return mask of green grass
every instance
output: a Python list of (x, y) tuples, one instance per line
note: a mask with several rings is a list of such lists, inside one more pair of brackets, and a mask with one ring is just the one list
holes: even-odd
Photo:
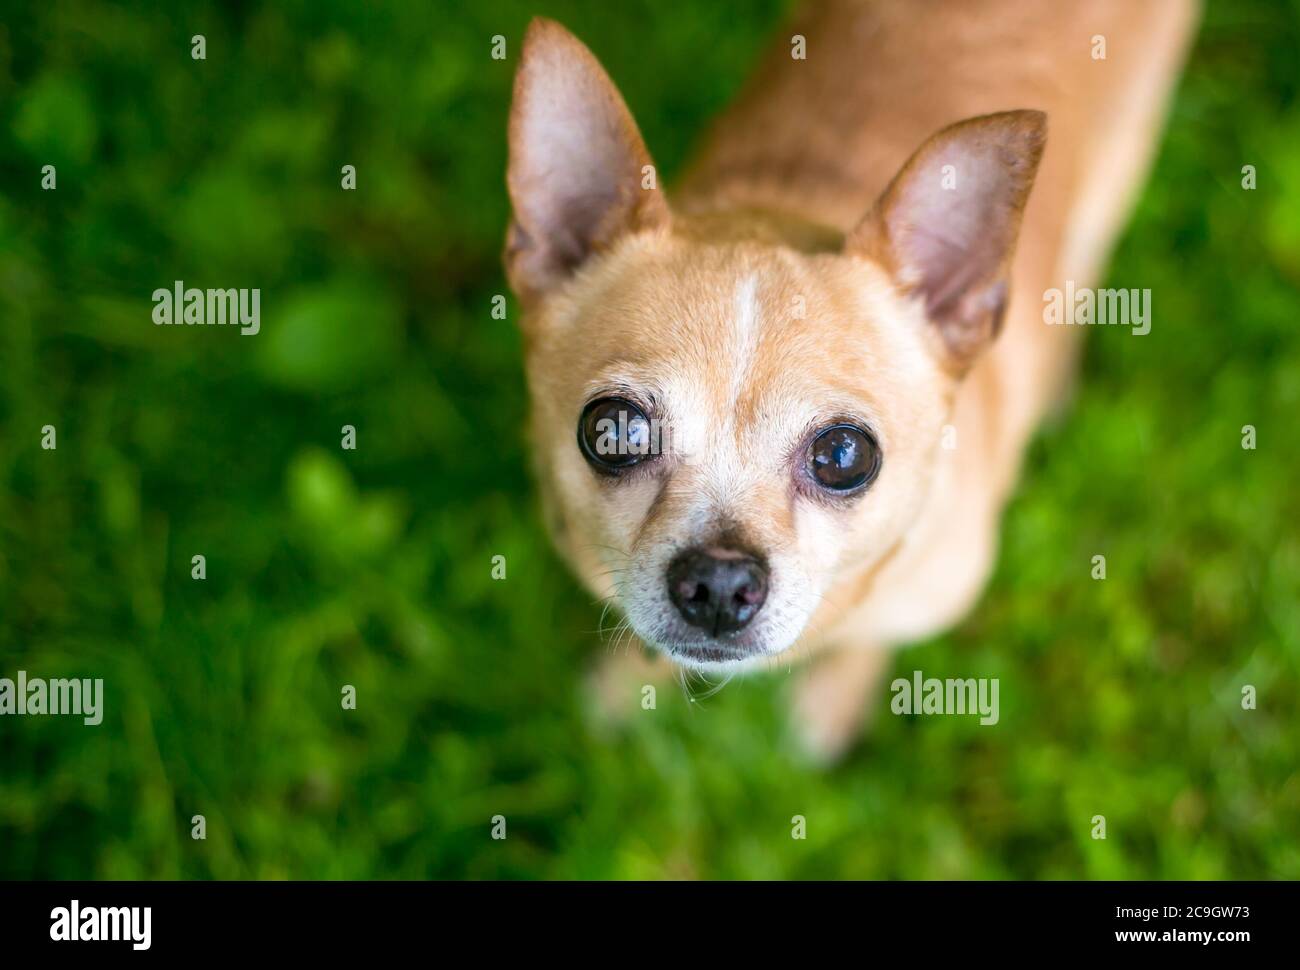
[[(1092, 331), (1074, 407), (1037, 439), (1005, 526), (998, 572), (979, 608), (957, 629), (898, 658), (896, 668), (1001, 677), (1001, 723), (988, 729), (962, 718), (883, 718), (844, 764), (825, 772), (806, 767), (791, 747), (782, 713), (786, 677), (750, 677), (696, 703), (675, 688), (614, 732), (593, 726), (582, 679), (599, 652), (598, 610), (562, 569), (540, 529), (521, 421), (526, 407), (515, 324), (490, 317), (506, 215), (504, 121), (519, 38), (531, 13), (555, 15), (590, 43), (623, 89), (660, 163), (675, 172), (709, 116), (728, 101), (786, 6), (475, 2), (446, 8), (304, 0), (280, 5), (32, 3), (0, 31), (0, 675), (103, 677), (107, 715), (98, 729), (71, 718), (0, 718), (0, 876), (141, 878), (670, 877), (1300, 878), (1300, 491), (1297, 487), (1300, 321), (1300, 3), (1211, 4), (1152, 179), (1111, 267), (1111, 283), (1154, 290), (1153, 332), (1136, 340), (1123, 327)], [(148, 294), (178, 278), (192, 285), (262, 287), (262, 334), (152, 327)], [(358, 191), (340, 191), (341, 165), (357, 165)], [(57, 165), (58, 190), (40, 191), (40, 166)], [(496, 33), (510, 40), (507, 62), (487, 57)], [(189, 59), (193, 33), (207, 36), (207, 61)], [(340, 710), (341, 685), (357, 686), (358, 709)], [(1241, 710), (1241, 685), (1258, 688), (1258, 710)], [(339, 449), (342, 425), (357, 427), (357, 451)], [(207, 841), (189, 838), (193, 814), (207, 816)], [(193, 554), (207, 556), (207, 580), (189, 578)], [(57, 451), (39, 448), (44, 424), (57, 426)], [(1257, 166), (1258, 189), (1241, 189), (1242, 165)], [(1092, 815), (1106, 815), (1108, 839), (1090, 838)], [(508, 839), (489, 838), (496, 814), (508, 817)], [(490, 579), (495, 554), (507, 556), (508, 579)], [(807, 840), (790, 838), (793, 815), (807, 817)], [(1107, 556), (1107, 580), (1088, 576), (1096, 554)], [(1257, 428), (1257, 449), (1240, 447), (1245, 424)]]

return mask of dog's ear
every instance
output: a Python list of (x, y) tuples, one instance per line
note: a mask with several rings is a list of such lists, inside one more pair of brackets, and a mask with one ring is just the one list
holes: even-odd
[(669, 213), (646, 147), (625, 102), (592, 53), (575, 37), (554, 21), (536, 17), (528, 28), (516, 77), (508, 131), (509, 153), (507, 184), (514, 211), (504, 254), (507, 276), (521, 300), (544, 292), (568, 276), (590, 256), (626, 233), (668, 226)]
[(942, 129), (923, 144), (896, 175), (867, 216), (846, 239), (846, 251), (868, 256), (885, 265), (901, 289), (922, 299), (929, 317), (941, 335), (954, 370), (964, 373), (979, 352), (997, 335), (1008, 298), (1009, 270), (1023, 210), (1035, 176), (1046, 138), (1046, 115), (1040, 111), (1020, 110), (972, 118)]

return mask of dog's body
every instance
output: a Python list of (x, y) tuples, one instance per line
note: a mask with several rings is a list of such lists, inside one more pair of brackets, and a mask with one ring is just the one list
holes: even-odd
[[(978, 596), (994, 557), (998, 522), (1030, 434), (1070, 380), (1077, 329), (1044, 325), (1042, 294), (1068, 280), (1093, 285), (1144, 173), (1195, 16), (1189, 0), (1099, 0), (1078, 4), (998, 0), (983, 3), (831, 0), (810, 5), (769, 56), (745, 94), (719, 122), (667, 207), (631, 117), (589, 53), (556, 24), (536, 22), (527, 43), (512, 116), (510, 186), (516, 214), (506, 258), (512, 283), (523, 301), (541, 478), (558, 545), (593, 590), (616, 597), (637, 633), (683, 662), (718, 668), (779, 655), (790, 646), (832, 648), (800, 685), (798, 705), (810, 746), (831, 755), (850, 739), (887, 648), (939, 632), (960, 618)], [(605, 394), (663, 416), (692, 448), (607, 482), (578, 458), (572, 429), (585, 404)], [(847, 498), (807, 484), (807, 437), (841, 425), (861, 430), (858, 447), (879, 446), (878, 476)], [(717, 607), (709, 597), (724, 581), (738, 583), (738, 600)], [(705, 636), (684, 590), (711, 611)], [(738, 579), (717, 571), (737, 558), (754, 561)], [(752, 593), (760, 613), (750, 624), (742, 596)], [(1045, 111), (1053, 132), (1043, 160), (1043, 117)], [(742, 628), (723, 636), (728, 608)]]

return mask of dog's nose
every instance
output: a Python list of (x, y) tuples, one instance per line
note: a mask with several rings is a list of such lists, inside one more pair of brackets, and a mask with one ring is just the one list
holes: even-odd
[(767, 589), (767, 572), (756, 559), (739, 551), (715, 547), (695, 547), (680, 554), (668, 565), (667, 576), (670, 598), (688, 624), (710, 632), (714, 636), (737, 631), (746, 626), (760, 610), (765, 600)]

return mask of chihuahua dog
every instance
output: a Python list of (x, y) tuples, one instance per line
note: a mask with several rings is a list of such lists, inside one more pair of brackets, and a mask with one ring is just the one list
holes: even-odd
[(991, 569), (999, 523), (1028, 439), (1069, 382), (1079, 329), (1044, 325), (1043, 294), (1066, 281), (1096, 281), (1145, 171), (1196, 16), (1191, 0), (979, 0), (820, 0), (804, 7), (732, 108), (719, 120), (669, 202), (636, 124), (613, 83), (589, 50), (558, 23), (537, 18), (527, 30), (509, 118), (508, 189), (513, 211), (503, 258), (520, 304), (538, 475), (553, 541), (591, 591), (616, 602), (637, 637), (680, 666), (723, 672), (816, 653), (793, 693), (797, 729), (812, 754), (833, 758), (854, 738), (891, 648), (941, 632), (970, 609)]

